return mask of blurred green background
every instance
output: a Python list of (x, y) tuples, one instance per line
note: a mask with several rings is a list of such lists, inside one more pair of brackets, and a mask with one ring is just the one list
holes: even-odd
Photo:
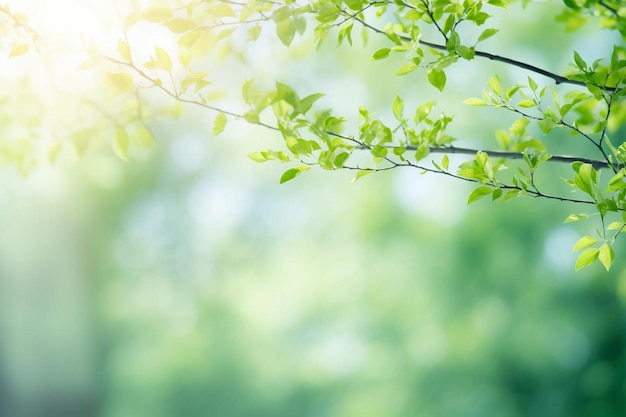
[[(598, 264), (574, 274), (573, 243), (593, 225), (562, 225), (562, 220), (577, 207), (523, 198), (504, 205), (482, 202), (466, 207), (467, 185), (406, 170), (369, 176), (352, 185), (352, 173), (312, 171), (285, 185), (277, 185), (284, 166), (252, 163), (245, 154), (279, 143), (273, 134), (234, 122), (220, 138), (212, 138), (210, 120), (204, 112), (189, 108), (177, 119), (156, 115), (150, 125), (160, 146), (152, 156), (125, 164), (108, 154), (95, 154), (78, 161), (67, 158), (53, 168), (41, 167), (24, 177), (7, 170), (0, 175), (0, 416), (153, 416), (280, 417), (477, 416), (626, 416), (626, 266), (620, 244), (614, 269), (606, 274)], [(377, 81), (391, 71), (389, 62), (364, 65), (383, 40), (372, 38), (366, 48), (337, 48), (331, 38), (317, 55), (305, 39), (292, 51), (273, 44), (251, 51), (229, 69), (287, 82), (300, 92), (329, 91), (324, 105), (339, 107), (354, 119), (359, 105), (367, 105), (384, 118), (394, 96), (401, 91), (407, 106), (434, 99), (457, 119), (454, 136), (496, 148), (493, 132), (506, 114), (465, 108), (459, 101), (480, 92), (484, 86), (473, 81), (497, 71), (510, 83), (527, 74), (480, 60), (449, 71), (450, 94), (440, 95), (416, 76)], [(610, 50), (615, 38), (592, 27), (573, 36), (554, 24), (556, 5), (552, 2), (510, 12), (499, 41), (484, 48), (559, 71), (571, 57), (562, 55), (573, 45), (584, 57), (595, 58)]]

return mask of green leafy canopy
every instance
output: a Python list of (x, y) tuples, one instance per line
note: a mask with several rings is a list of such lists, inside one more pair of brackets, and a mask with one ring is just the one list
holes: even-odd
[[(50, 36), (15, 5), (0, 5), (0, 26), (4, 39), (6, 66), (27, 64), (39, 76), (45, 74), (55, 87), (31, 92), (28, 81), (14, 83), (1, 93), (3, 102), (20, 101), (24, 105), (10, 106), (5, 117), (12, 122), (0, 124), (0, 161), (25, 172), (40, 163), (42, 153), (51, 164), (70, 151), (83, 156), (105, 143), (120, 160), (131, 162), (139, 150), (156, 144), (150, 125), (155, 93), (168, 102), (200, 107), (212, 116), (212, 136), (224, 133), (236, 121), (263, 128), (281, 139), (276, 148), (248, 154), (254, 162), (277, 161), (289, 165), (280, 178), (282, 184), (313, 168), (355, 171), (355, 178), (404, 167), (476, 184), (466, 202), (489, 199), (503, 202), (525, 197), (563, 202), (568, 211), (575, 204), (577, 213), (566, 216), (565, 222), (595, 221), (596, 233), (582, 237), (573, 248), (580, 252), (575, 270), (598, 262), (608, 270), (615, 260), (614, 244), (626, 226), (626, 146), (616, 139), (624, 136), (626, 68), (626, 4), (609, 0), (563, 0), (550, 33), (570, 33), (584, 26), (607, 29), (615, 41), (608, 56), (594, 56), (574, 50), (560, 50), (572, 63), (556, 72), (515, 57), (489, 53), (489, 46), (512, 38), (510, 28), (492, 22), (506, 22), (510, 13), (520, 13), (509, 0), (430, 0), (406, 1), (331, 0), (285, 1), (168, 0), (142, 6), (130, 1), (111, 6), (111, 16), (102, 23), (105, 36)], [(223, 61), (245, 58), (258, 43), (282, 50), (322, 49), (327, 38), (336, 38), (338, 59), (346, 48), (364, 48), (369, 58), (357, 64), (375, 67), (381, 84), (415, 86), (428, 90), (429, 98), (420, 102), (405, 88), (395, 91), (388, 103), (388, 116), (363, 107), (325, 109), (326, 84), (310, 78), (315, 91), (306, 94), (280, 80), (272, 86), (254, 75), (234, 89), (215, 74)], [(501, 111), (500, 126), (483, 136), (495, 139), (491, 144), (453, 134), (454, 118), (445, 108), (437, 110), (437, 96), (466, 104), (467, 120), (479, 120), (491, 111)], [(51, 73), (54, 64), (81, 56), (80, 72)], [(472, 61), (483, 70), (462, 86), (464, 61)], [(555, 4), (521, 2), (535, 13), (551, 14)], [(79, 109), (52, 118), (41, 115), (59, 109)], [(563, 176), (550, 167), (560, 164), (569, 168), (563, 186)], [(240, 97), (224, 100), (232, 90), (241, 91)], [(33, 109), (43, 109), (41, 114), (33, 116)], [(473, 88), (485, 88), (481, 95)], [(345, 116), (358, 113), (358, 119)]]

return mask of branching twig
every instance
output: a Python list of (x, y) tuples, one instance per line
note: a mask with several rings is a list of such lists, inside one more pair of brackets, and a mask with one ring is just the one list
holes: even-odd
[[(507, 64), (533, 72), (554, 80), (555, 84), (568, 84), (582, 86), (586, 86), (586, 83), (568, 78), (530, 64), (505, 57), (478, 50), (475, 50), (473, 55)], [(379, 34), (385, 35), (385, 32), (371, 25), (359, 17), (355, 17), (353, 18), (365, 27)], [(447, 51), (447, 47), (444, 45), (422, 40), (419, 40), (419, 44), (427, 46), (434, 49)], [(403, 35), (398, 35), (399, 38), (405, 41), (410, 42), (415, 41), (411, 38)], [(608, 91), (615, 91), (614, 87), (601, 86)]]

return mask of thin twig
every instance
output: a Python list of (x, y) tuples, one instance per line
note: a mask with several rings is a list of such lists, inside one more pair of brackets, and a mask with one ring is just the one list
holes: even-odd
[[(541, 75), (554, 80), (555, 84), (568, 84), (582, 86), (586, 86), (585, 82), (570, 79), (530, 64), (505, 57), (478, 50), (475, 50), (473, 55), (515, 66)], [(447, 51), (447, 47), (444, 45), (426, 41), (419, 39), (418, 43), (434, 49)], [(369, 29), (379, 34), (385, 35), (385, 32), (371, 25), (358, 17), (353, 18)], [(396, 35), (401, 39), (408, 42), (413, 42), (414, 40), (409, 37), (401, 35)], [(616, 87), (601, 86), (607, 91), (615, 91)]]

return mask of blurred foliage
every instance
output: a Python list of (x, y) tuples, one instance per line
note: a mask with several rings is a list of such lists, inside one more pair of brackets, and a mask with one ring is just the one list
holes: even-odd
[[(117, 137), (116, 155), (124, 155), (124, 136), (104, 122), (94, 136), (84, 130), (71, 143), (78, 150), (85, 139), (92, 140), (78, 161), (68, 150), (59, 153), (55, 168), (42, 167), (23, 177), (4, 171), (0, 183), (0, 416), (58, 416), (319, 416), (622, 416), (626, 407), (626, 271), (615, 268), (608, 274), (598, 263), (574, 275), (570, 250), (582, 229), (578, 224), (554, 227), (565, 217), (560, 203), (529, 199), (498, 205), (481, 202), (466, 208), (468, 189), (450, 179), (416, 175), (411, 169), (367, 177), (352, 186), (350, 173), (312, 173), (280, 187), (276, 183), (284, 169), (279, 165), (258, 167), (245, 158), (252, 146), (265, 149), (274, 143), (266, 131), (229, 121), (222, 136), (214, 138), (215, 118), (197, 109), (179, 108), (147, 94), (152, 107), (132, 129), (148, 129), (155, 143), (129, 145), (133, 163), (94, 149)], [(402, 81), (379, 82), (378, 62), (363, 67), (370, 52), (326, 42), (316, 56), (308, 54), (311, 44), (302, 43), (298, 49), (277, 48), (274, 43), (241, 54), (247, 68), (231, 56), (219, 76), (237, 78), (247, 70), (286, 80), (305, 91), (314, 89), (308, 68), (329, 91), (328, 102), (368, 107), (372, 113), (393, 117), (391, 104)], [(452, 131), (491, 146), (494, 119), (501, 121), (501, 113), (469, 114), (465, 108), (436, 95), (424, 79), (405, 89), (404, 108), (435, 98), (453, 110), (463, 125)], [(102, 120), (99, 110), (64, 100), (63, 119), (47, 118), (60, 129), (70, 129)], [(540, 38), (552, 16), (531, 5), (520, 16), (533, 24), (529, 39)], [(36, 119), (40, 115), (25, 97), (1, 105), (9, 123), (17, 110)], [(579, 38), (563, 37), (562, 43), (588, 40), (590, 49), (605, 38), (584, 27)], [(133, 101), (119, 103), (112, 94), (106, 107), (132, 115)], [(532, 47), (547, 65), (557, 65), (559, 57), (540, 47)], [(446, 89), (465, 89), (462, 73), (458, 83), (450, 76)], [(87, 81), (69, 71), (60, 77), (75, 77), (75, 86)], [(549, 167), (548, 176), (566, 176), (557, 167)], [(382, 40), (372, 40), (372, 51), (385, 47)], [(565, 142), (569, 137), (556, 133), (553, 142)], [(502, 74), (503, 83), (515, 78), (515, 74)]]

